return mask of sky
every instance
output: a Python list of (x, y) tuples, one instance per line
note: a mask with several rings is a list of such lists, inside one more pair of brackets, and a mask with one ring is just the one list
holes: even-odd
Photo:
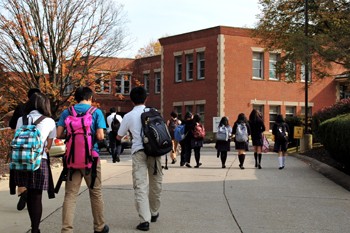
[(144, 47), (152, 41), (156, 41), (160, 38), (189, 32), (217, 26), (246, 27), (252, 28), (257, 22), (257, 16), (260, 12), (258, 0), (167, 0), (114, 0), (118, 3), (123, 5), (123, 11), (127, 21), (125, 28), (128, 34), (129, 48), (118, 55), (120, 57), (133, 58), (139, 49)]

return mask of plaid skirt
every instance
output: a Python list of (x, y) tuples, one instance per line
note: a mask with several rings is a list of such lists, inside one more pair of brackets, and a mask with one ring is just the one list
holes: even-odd
[(26, 187), (27, 189), (31, 189), (48, 190), (49, 186), (49, 171), (48, 164), (46, 159), (42, 159), (41, 163), (40, 168), (36, 170), (33, 172), (29, 172), (19, 171), (15, 170), (13, 173), (14, 182), (16, 186), (21, 187)]

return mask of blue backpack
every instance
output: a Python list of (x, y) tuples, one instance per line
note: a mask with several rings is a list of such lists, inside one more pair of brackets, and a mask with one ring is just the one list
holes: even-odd
[(175, 140), (179, 142), (183, 140), (184, 139), (186, 135), (185, 134), (185, 125), (181, 124), (183, 125), (180, 125), (176, 126), (175, 130), (174, 131), (174, 136)]
[(36, 121), (31, 124), (28, 123), (28, 116), (23, 116), (23, 125), (16, 130), (14, 137), (11, 143), (12, 150), (11, 155), (10, 170), (16, 170), (32, 172), (40, 168), (43, 150), (43, 143), (41, 139), (41, 132), (37, 129), (36, 125), (40, 123), (40, 122), (47, 117), (43, 116), (39, 117)]

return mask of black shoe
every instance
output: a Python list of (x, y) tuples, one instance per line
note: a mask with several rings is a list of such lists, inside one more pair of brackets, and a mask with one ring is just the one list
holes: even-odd
[(198, 168), (202, 165), (202, 164), (203, 163), (199, 163), (195, 166), (193, 167)]
[(245, 169), (243, 165), (239, 165), (240, 169)]
[(171, 163), (172, 164), (174, 164), (178, 161), (175, 159), (173, 159)]
[(21, 211), (22, 210), (25, 208), (27, 200), (27, 195), (28, 191), (26, 190), (18, 196), (20, 197), (17, 205), (17, 210)]
[(226, 168), (226, 166), (224, 165), (222, 165), (222, 168)]
[(153, 216), (151, 216), (151, 222), (157, 222), (158, 216), (159, 218), (159, 212), (157, 215)]
[(185, 165), (185, 163), (181, 162), (180, 161), (180, 165), (181, 167)]
[(149, 229), (149, 222), (144, 222), (142, 223), (141, 223), (135, 228), (142, 231), (148, 231)]
[(186, 163), (186, 167), (191, 168), (193, 167), (188, 163)]
[(102, 231), (94, 231), (94, 233), (108, 233), (109, 231), (109, 226), (107, 225), (105, 225)]
[(284, 166), (278, 168), (281, 170), (284, 169)]
[(120, 162), (120, 158), (117, 154), (116, 158), (116, 162)]
[(258, 165), (258, 169), (261, 169), (262, 168), (260, 164)]

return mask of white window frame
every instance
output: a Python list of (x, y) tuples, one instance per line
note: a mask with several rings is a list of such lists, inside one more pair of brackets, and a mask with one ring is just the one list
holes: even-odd
[(175, 82), (182, 82), (182, 57), (181, 55), (179, 56), (175, 56)]
[(149, 73), (144, 73), (143, 75), (144, 87), (147, 93), (150, 93), (150, 80)]
[[(258, 52), (254, 51), (253, 53), (252, 60), (253, 65), (252, 68), (253, 75), (253, 79), (262, 80), (264, 79), (264, 53), (262, 52)], [(258, 71), (259, 75), (260, 76), (256, 76), (255, 74), (256, 72), (254, 71)], [(257, 64), (258, 66), (255, 65)]]
[(155, 94), (159, 94), (161, 91), (161, 73), (159, 72), (154, 72), (155, 88)]
[(280, 79), (277, 74), (276, 67), (276, 65), (280, 57), (280, 54), (276, 53), (270, 53), (269, 56), (269, 80), (275, 80), (275, 81)]
[(205, 79), (205, 53), (203, 52), (197, 52), (197, 78), (198, 80), (202, 80)]
[(96, 83), (95, 86), (95, 93), (98, 94), (111, 94), (111, 77), (109, 73), (96, 73), (95, 76), (95, 80), (98, 81), (98, 79), (103, 79), (99, 81), (101, 82), (100, 83)]
[(185, 55), (186, 61), (186, 81), (193, 81), (193, 70), (194, 66), (193, 59), (193, 54), (187, 54)]
[(72, 76), (71, 78), (70, 76), (66, 78), (65, 81), (66, 86), (65, 87), (63, 94), (63, 96), (67, 96), (71, 95), (72, 91), (73, 93), (74, 86), (72, 82)]
[(269, 126), (271, 130), (275, 122), (276, 117), (280, 114), (281, 110), (281, 106), (277, 105), (270, 105), (269, 108)]
[[(305, 64), (301, 64), (300, 69), (300, 78), (301, 82), (305, 82)], [(311, 76), (312, 77), (311, 67), (310, 69), (309, 67), (308, 74), (308, 82), (309, 84), (312, 80)]]
[[(116, 94), (118, 94), (129, 95), (131, 90), (131, 73), (119, 73), (116, 77), (115, 84), (116, 82)], [(118, 83), (119, 82), (121, 83)]]

